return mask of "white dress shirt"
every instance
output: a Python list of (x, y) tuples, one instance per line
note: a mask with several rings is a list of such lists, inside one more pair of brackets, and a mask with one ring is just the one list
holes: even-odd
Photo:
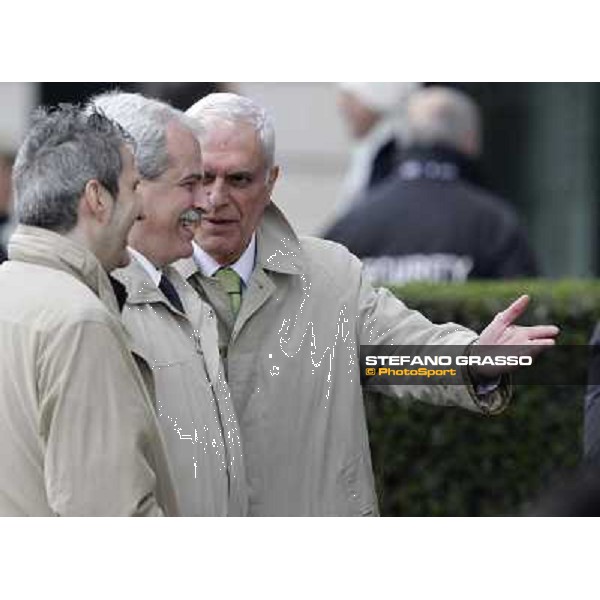
[(148, 274), (153, 282), (158, 288), (162, 276), (162, 272), (158, 269), (144, 256), (139, 252), (133, 248), (128, 246), (128, 250), (131, 256), (136, 259)]
[(193, 242), (194, 251), (193, 256), (195, 262), (203, 275), (208, 276), (213, 276), (221, 268), (227, 266), (234, 270), (240, 277), (243, 283), (244, 288), (248, 286), (250, 278), (254, 269), (256, 256), (256, 234), (254, 233), (245, 251), (236, 262), (230, 265), (221, 265), (208, 254), (197, 244)]

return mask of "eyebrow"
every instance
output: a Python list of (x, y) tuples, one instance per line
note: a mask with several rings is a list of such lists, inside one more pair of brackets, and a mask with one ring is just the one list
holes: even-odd
[[(230, 177), (243, 176), (255, 177), (256, 173), (257, 172), (250, 169), (240, 169), (238, 170), (234, 170), (224, 173), (224, 177), (226, 178)], [(215, 175), (215, 171), (208, 168), (204, 171), (204, 175), (210, 174), (211, 175)]]
[(202, 173), (193, 173), (188, 175), (187, 175), (181, 179), (180, 179), (178, 183), (181, 184), (192, 182), (200, 181), (204, 178)]

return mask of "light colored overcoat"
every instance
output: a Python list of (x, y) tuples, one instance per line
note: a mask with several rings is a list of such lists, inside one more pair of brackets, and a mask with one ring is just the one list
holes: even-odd
[[(219, 315), (220, 335), (227, 344), (227, 375), (244, 442), (251, 515), (272, 516), (334, 515), (353, 516), (378, 514), (370, 456), (359, 365), (359, 345), (398, 344), (420, 345), (443, 344), (466, 346), (476, 340), (477, 334), (456, 324), (434, 325), (418, 312), (409, 309), (386, 289), (375, 289), (363, 279), (361, 262), (342, 246), (315, 238), (298, 238), (280, 211), (271, 203), (257, 232), (257, 262), (229, 338), (227, 327), (228, 299), (214, 279), (200, 274), (193, 260), (180, 261), (175, 265), (204, 299), (211, 303)], [(484, 406), (470, 384), (441, 386), (387, 386), (377, 390), (396, 397), (425, 398), (439, 404), (457, 405), (477, 411), (496, 412), (507, 402), (505, 387), (489, 395)]]
[(178, 514), (166, 452), (152, 403), (130, 350), (109, 278), (94, 255), (65, 237), (39, 228), (19, 226), (9, 244), (9, 260), (0, 267), (0, 336), (2, 347), (0, 361), (0, 516), (154, 516)]
[(198, 298), (197, 294), (174, 269), (167, 266), (161, 271), (168, 277), (180, 296), (185, 312), (181, 312), (171, 304), (137, 260), (133, 257), (128, 267), (113, 272), (113, 276), (126, 287), (127, 299), (121, 315), (132, 340), (136, 353), (143, 357), (152, 370), (157, 414), (166, 444), (182, 516), (244, 516), (247, 512), (246, 480), (239, 429), (218, 351), (217, 320), (213, 310)]

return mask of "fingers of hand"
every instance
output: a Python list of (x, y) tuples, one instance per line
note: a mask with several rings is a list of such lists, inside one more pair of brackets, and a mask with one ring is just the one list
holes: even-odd
[(506, 326), (510, 325), (524, 313), (528, 305), (530, 300), (528, 295), (523, 295), (516, 300), (505, 310), (497, 314), (494, 320), (500, 322)]
[(528, 338), (532, 340), (543, 338), (552, 338), (556, 337), (559, 333), (558, 327), (551, 325), (540, 325), (536, 326), (526, 327)]

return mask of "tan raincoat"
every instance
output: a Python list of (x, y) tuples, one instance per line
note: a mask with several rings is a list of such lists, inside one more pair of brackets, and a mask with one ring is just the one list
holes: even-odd
[(63, 236), (39, 228), (19, 226), (11, 239), (9, 250), (10, 261), (0, 266), (0, 339), (2, 346), (0, 358), (0, 515), (61, 516), (156, 516), (178, 513), (164, 446), (152, 404), (129, 348), (126, 333), (120, 321), (115, 298), (108, 276), (92, 253)]
[[(342, 246), (314, 238), (298, 238), (276, 206), (270, 204), (257, 231), (257, 262), (227, 346), (227, 376), (242, 432), (249, 487), (250, 515), (264, 516), (378, 515), (368, 440), (359, 367), (359, 346), (385, 344), (446, 344), (467, 346), (477, 338), (476, 333), (455, 324), (434, 325), (418, 312), (410, 310), (385, 289), (376, 290), (363, 280), (361, 262)], [(483, 406), (470, 384), (461, 386), (389, 386), (377, 390), (392, 396), (430, 397), (435, 403), (456, 405), (477, 411), (496, 412), (508, 401), (505, 387), (488, 396)], [(228, 299), (214, 278), (202, 276), (191, 259), (176, 263), (180, 272), (218, 312), (221, 338), (227, 340)]]
[(215, 312), (199, 299), (194, 291), (173, 268), (166, 267), (162, 270), (176, 289), (184, 305), (185, 315), (173, 307), (136, 259), (132, 258), (129, 267), (114, 272), (113, 276), (125, 286), (128, 297), (122, 313), (124, 323), (131, 336), (135, 351), (144, 358), (152, 369), (158, 417), (166, 444), (182, 516), (244, 516), (247, 512), (247, 490), (239, 429), (218, 351), (218, 334)]

